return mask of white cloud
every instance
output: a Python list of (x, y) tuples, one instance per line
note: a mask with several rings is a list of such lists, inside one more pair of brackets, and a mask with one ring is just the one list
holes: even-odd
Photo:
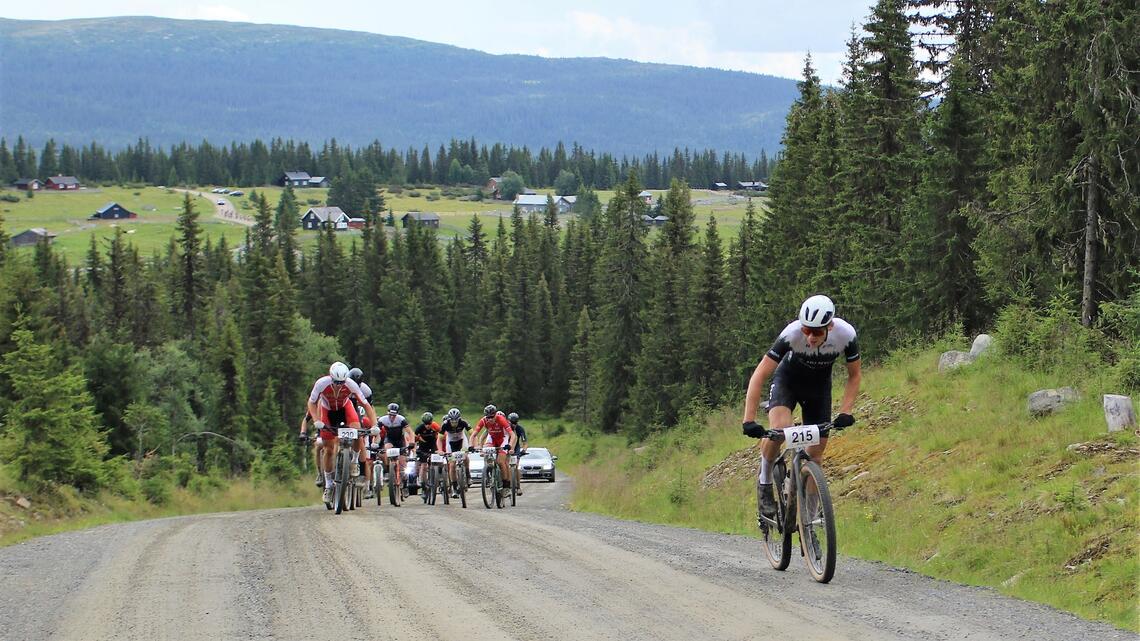
[[(598, 56), (741, 71), (799, 79), (806, 51), (773, 51), (729, 50), (719, 49), (713, 25), (703, 21), (692, 21), (679, 26), (661, 26), (619, 17), (613, 18), (585, 11), (569, 11), (564, 21), (520, 24), (508, 52), (554, 57)], [(823, 83), (836, 83), (840, 80), (843, 51), (831, 52), (813, 52), (813, 62)]]
[(179, 9), (175, 17), (185, 19), (230, 21), (235, 22), (254, 22), (250, 15), (238, 9), (224, 5), (196, 5), (191, 7), (184, 7)]

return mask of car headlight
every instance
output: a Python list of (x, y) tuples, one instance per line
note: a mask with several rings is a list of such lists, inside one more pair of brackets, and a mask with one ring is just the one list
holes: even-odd
[(549, 470), (553, 469), (553, 465), (551, 464), (543, 464), (542, 467), (543, 470)]

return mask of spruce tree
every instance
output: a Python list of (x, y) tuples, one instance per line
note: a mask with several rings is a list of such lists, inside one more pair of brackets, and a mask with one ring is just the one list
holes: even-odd
[(38, 342), (32, 332), (19, 322), (12, 337), (16, 349), (3, 355), (0, 372), (7, 381), (10, 389), (4, 420), (5, 429), (0, 439), (0, 453), (20, 483), (39, 491), (45, 491), (57, 483), (70, 485), (82, 491), (94, 492), (105, 483), (104, 457), (109, 449), (82, 374), (72, 368), (59, 369), (53, 349), (50, 345)]
[(203, 275), (201, 250), (202, 244), (201, 237), (203, 233), (198, 220), (199, 216), (188, 192), (184, 196), (182, 210), (177, 219), (177, 238), (179, 266), (175, 292), (175, 296), (179, 317), (179, 325), (186, 334), (192, 338), (196, 336), (199, 322), (199, 313), (205, 286)]
[(638, 195), (642, 188), (634, 171), (607, 206), (605, 217), (605, 237), (598, 262), (599, 273), (607, 276), (600, 296), (602, 301), (591, 340), (594, 370), (593, 379), (607, 384), (593, 386), (591, 390), (592, 425), (604, 431), (614, 432), (623, 427), (632, 429), (636, 426), (623, 418), (629, 408), (629, 392), (635, 381), (634, 363), (641, 346), (643, 323), (640, 314), (645, 295), (644, 286), (646, 270), (645, 226), (641, 218), (648, 211), (645, 203)]

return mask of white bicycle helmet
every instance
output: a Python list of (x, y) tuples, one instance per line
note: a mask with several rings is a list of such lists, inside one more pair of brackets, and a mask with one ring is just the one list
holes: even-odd
[(330, 367), (329, 374), (333, 382), (344, 383), (349, 375), (349, 368), (343, 363), (338, 361), (333, 363)]
[(387, 407), (388, 414), (394, 416), (398, 414), (399, 410), (399, 405), (396, 403), (390, 403)]
[(456, 421), (460, 418), (461, 414), (459, 408), (451, 408), (447, 414), (447, 419), (451, 421)]
[(830, 324), (835, 314), (835, 307), (831, 299), (823, 295), (814, 295), (805, 300), (800, 309), (799, 320), (803, 327), (814, 328), (824, 328)]

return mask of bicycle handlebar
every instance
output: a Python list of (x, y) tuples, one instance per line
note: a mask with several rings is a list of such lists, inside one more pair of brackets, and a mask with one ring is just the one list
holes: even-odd
[[(751, 433), (747, 433), (744, 435), (758, 439), (768, 438), (776, 442), (780, 442), (784, 440), (783, 428), (771, 429), (766, 429), (757, 424), (758, 429)], [(831, 431), (839, 432), (846, 428), (834, 426), (833, 422), (826, 422), (817, 425), (821, 437), (826, 438)]]

